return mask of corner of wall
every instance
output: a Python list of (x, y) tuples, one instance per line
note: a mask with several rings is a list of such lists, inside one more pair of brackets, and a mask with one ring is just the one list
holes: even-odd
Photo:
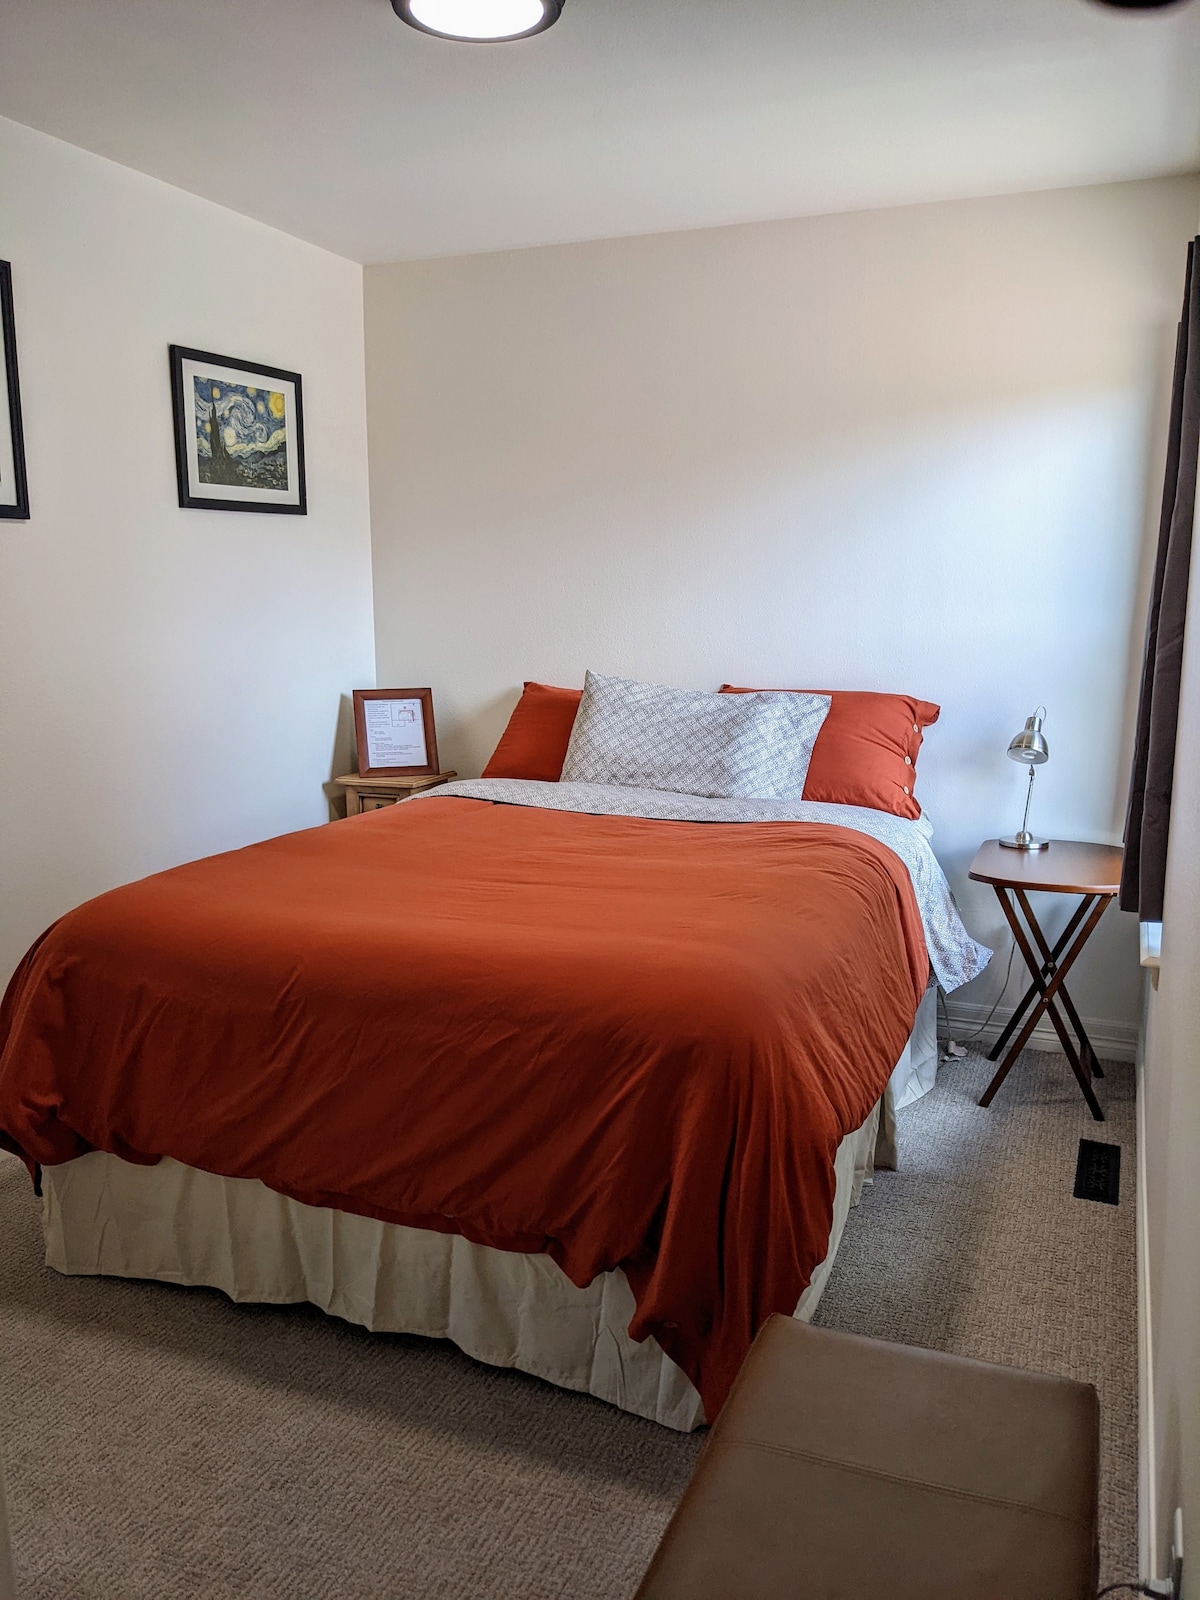
[(1152, 1006), (1152, 989), (1148, 981), (1144, 988), (1142, 1013), (1135, 1058), (1136, 1108), (1135, 1192), (1138, 1350), (1138, 1571), (1145, 1579), (1155, 1575), (1159, 1547), (1156, 1485), (1152, 1318), (1152, 1297), (1150, 1277), (1149, 1220), (1147, 1193), (1147, 1143), (1145, 1135), (1145, 1081), (1146, 1037)]

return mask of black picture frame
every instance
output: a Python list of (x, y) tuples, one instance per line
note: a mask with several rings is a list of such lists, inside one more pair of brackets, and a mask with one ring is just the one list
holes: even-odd
[[(260, 363), (171, 344), (169, 349), (179, 506), (186, 508), (258, 513), (307, 515), (302, 386), (301, 374)], [(217, 419), (217, 401), (226, 398), (223, 385), (238, 391), (239, 418), (249, 405), (263, 414), (264, 421), (256, 426), (269, 426), (271, 419), (258, 395), (261, 390), (267, 402), (280, 401), (283, 443), (270, 453), (264, 448), (258, 464), (258, 476), (279, 475), (281, 450), (285, 485), (280, 489), (266, 481), (255, 482), (218, 435), (221, 460), (215, 470), (210, 451), (207, 461), (200, 449), (197, 422), (198, 384), (210, 386), (213, 420)], [(254, 444), (240, 447), (245, 461)]]
[[(2, 340), (5, 378), (3, 407), (0, 411), (0, 519), (27, 520), (30, 515), (21, 406), (11, 265), (8, 261), (0, 261), (0, 336)], [(11, 459), (10, 477), (2, 469)]]

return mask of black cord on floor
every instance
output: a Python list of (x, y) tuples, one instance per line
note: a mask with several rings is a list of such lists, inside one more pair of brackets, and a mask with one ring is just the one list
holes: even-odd
[(1164, 1592), (1159, 1588), (1148, 1583), (1138, 1581), (1113, 1583), (1098, 1591), (1097, 1600), (1101, 1600), (1101, 1597), (1123, 1591), (1140, 1595), (1153, 1596), (1161, 1598)]
[(937, 985), (937, 1003), (940, 1016), (945, 1025), (945, 1036), (948, 1042), (950, 1034), (950, 1024), (945, 994), (939, 981)]
[[(986, 1017), (972, 1033), (961, 1035), (951, 1041), (948, 1011), (943, 996), (942, 1007), (946, 1025), (946, 1033), (947, 1041), (964, 1045), (979, 1037), (989, 1026), (998, 1008), (1005, 997), (1011, 977), (1016, 950), (1015, 941), (1010, 941), (1009, 954), (1003, 984)], [(942, 991), (939, 985), (939, 997)]]

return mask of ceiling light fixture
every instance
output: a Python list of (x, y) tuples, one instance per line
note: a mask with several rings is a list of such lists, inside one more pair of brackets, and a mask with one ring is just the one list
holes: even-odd
[(558, 20), (565, 0), (391, 0), (393, 9), (400, 18), (414, 28), (437, 37), (470, 42), (504, 42), (527, 38), (545, 30)]

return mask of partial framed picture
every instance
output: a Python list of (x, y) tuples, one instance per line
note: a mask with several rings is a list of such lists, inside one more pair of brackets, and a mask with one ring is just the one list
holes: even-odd
[(306, 514), (301, 378), (299, 374), (179, 346), (170, 346), (179, 506), (235, 511)]
[(0, 407), (0, 518), (28, 519), (30, 515), (23, 440), (11, 267), (7, 261), (0, 261), (0, 342), (2, 346), (4, 381)]
[(438, 759), (431, 688), (355, 690), (353, 695), (359, 776), (412, 776), (435, 775), (440, 771)]

